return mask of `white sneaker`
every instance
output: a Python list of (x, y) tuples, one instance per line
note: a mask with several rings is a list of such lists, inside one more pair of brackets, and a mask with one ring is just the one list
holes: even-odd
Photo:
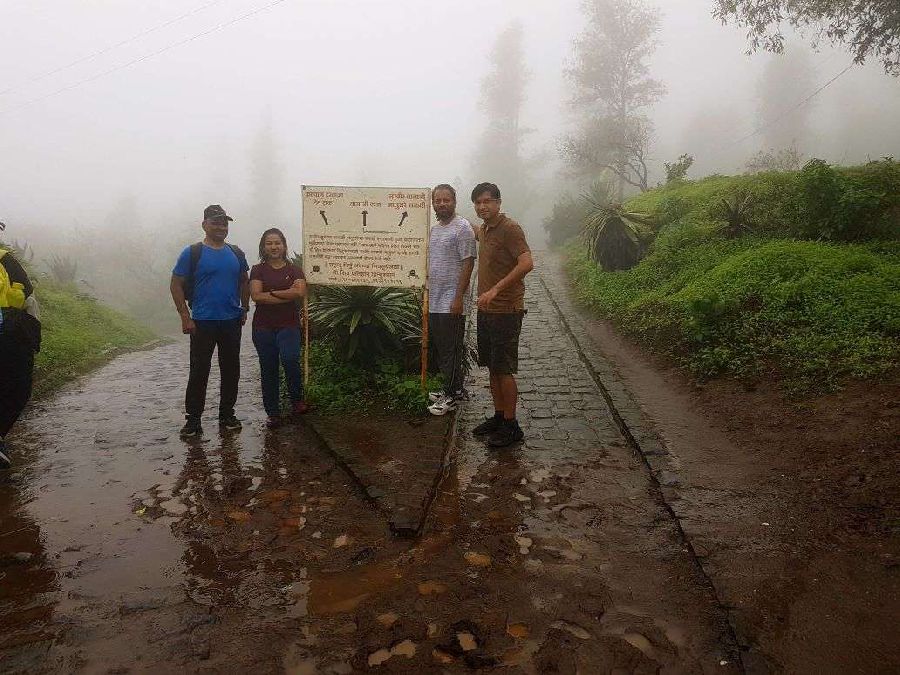
[(445, 396), (443, 389), (438, 391), (429, 392), (428, 399), (430, 403), (435, 403)]
[(453, 397), (444, 395), (434, 403), (428, 407), (428, 411), (432, 414), (438, 416), (444, 415), (457, 409), (458, 405), (457, 400)]

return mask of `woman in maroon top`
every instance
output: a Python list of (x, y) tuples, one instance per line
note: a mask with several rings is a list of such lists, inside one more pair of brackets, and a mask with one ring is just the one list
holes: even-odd
[(307, 294), (304, 272), (288, 262), (286, 237), (278, 228), (272, 228), (264, 231), (259, 244), (260, 264), (254, 265), (250, 273), (251, 297), (256, 304), (252, 325), (252, 339), (259, 355), (263, 401), (270, 427), (281, 425), (279, 361), (283, 369), (293, 413), (302, 415), (309, 409), (303, 398), (303, 386), (300, 366), (301, 342), (300, 317), (297, 302)]

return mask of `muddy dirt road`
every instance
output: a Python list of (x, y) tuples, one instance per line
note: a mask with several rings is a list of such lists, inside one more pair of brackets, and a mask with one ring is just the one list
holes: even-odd
[[(265, 432), (252, 347), (246, 344), (238, 414), (246, 423), (240, 434), (220, 434), (210, 418), (203, 440), (185, 443), (177, 437), (187, 349), (181, 343), (123, 357), (51, 399), (34, 406), (16, 434), (15, 468), (0, 486), (0, 672), (146, 672), (433, 673), (499, 670), (511, 673), (705, 673), (764, 672), (764, 661), (748, 661), (747, 637), (736, 636), (733, 610), (678, 513), (667, 475), (636, 450), (614, 406), (550, 293), (559, 279), (546, 272), (530, 277), (522, 345), (520, 387), (525, 445), (502, 452), (491, 451), (465, 433), (491, 408), (485, 373), (475, 373), (469, 385), (473, 398), (461, 415), (425, 525), (418, 539), (397, 538), (361, 486), (311, 428), (296, 426)], [(373, 460), (390, 468), (390, 448), (381, 448)], [(414, 488), (399, 479), (392, 488), (400, 495)]]

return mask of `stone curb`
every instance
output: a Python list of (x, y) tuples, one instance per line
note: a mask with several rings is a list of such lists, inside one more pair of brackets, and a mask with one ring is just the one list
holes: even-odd
[(368, 464), (357, 459), (351, 449), (329, 438), (327, 432), (317, 425), (315, 416), (307, 416), (306, 423), (318, 440), (320, 444), (351, 479), (364, 499), (374, 507), (387, 521), (391, 532), (398, 537), (413, 538), (419, 536), (426, 521), (440, 483), (446, 471), (451, 445), (454, 441), (459, 414), (459, 409), (447, 418), (440, 461), (428, 460), (433, 466), (425, 467), (434, 474), (434, 479), (423, 504), (421, 515), (416, 515), (414, 505), (398, 504), (396, 499), (377, 485), (376, 474)]

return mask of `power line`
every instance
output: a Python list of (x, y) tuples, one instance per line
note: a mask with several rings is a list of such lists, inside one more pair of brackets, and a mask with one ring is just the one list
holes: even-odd
[(108, 75), (155, 57), (165, 52), (224, 29), (234, 24), (270, 9), (286, 1), (284, 0), (274, 0), (274, 1), (246, 13), (233, 19), (207, 30), (171, 44), (160, 49), (140, 57), (135, 58), (127, 62), (44, 95), (25, 102), (17, 106), (0, 111), (0, 117), (25, 108), (26, 108), (57, 95), (71, 90), (83, 85), (97, 80)]
[(79, 58), (67, 64), (39, 74), (24, 82), (0, 91), (0, 96), (19, 90), (29, 85), (88, 61), (135, 41), (147, 35), (169, 26), (222, 2), (224, 0), (214, 0), (179, 16), (145, 30), (117, 43)]
[(724, 147), (729, 148), (739, 144), (757, 135), (768, 128), (777, 123), (801, 107), (805, 105), (825, 89), (840, 78), (856, 64), (851, 62), (849, 65), (805, 98), (792, 107), (786, 110), (776, 117), (768, 121), (757, 128), (753, 131), (730, 144)]

